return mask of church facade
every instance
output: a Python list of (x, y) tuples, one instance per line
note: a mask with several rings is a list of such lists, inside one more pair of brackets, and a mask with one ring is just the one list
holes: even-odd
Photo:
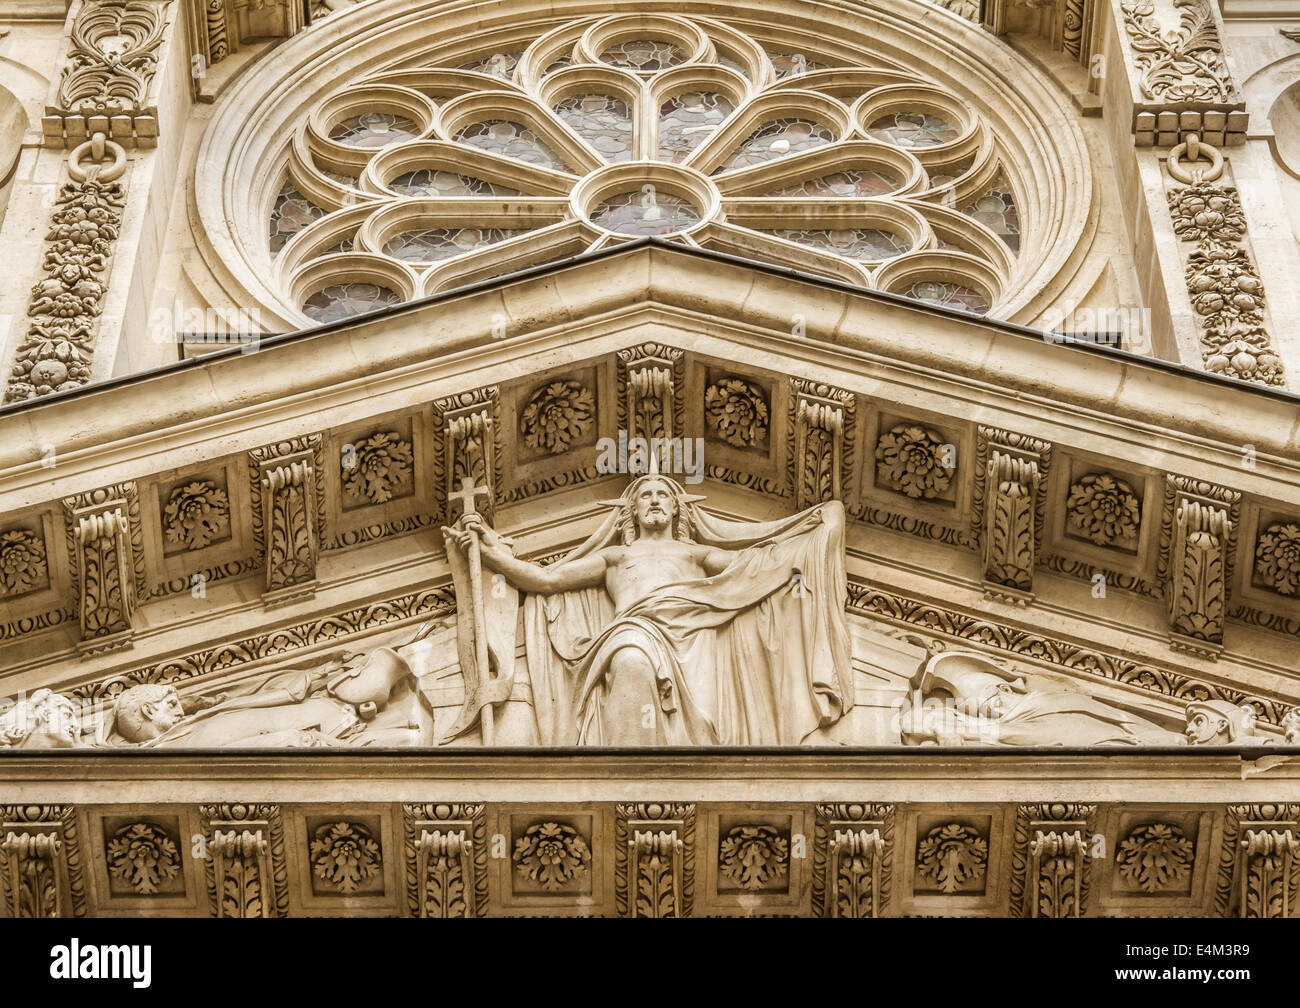
[(10, 269), (0, 292), (0, 916), (741, 916), (1290, 917), (1300, 912), (1300, 292), (1300, 16), (1266, 0), (772, 0), (758, 4), (498, 0), (21, 0), (0, 14), (0, 238)]

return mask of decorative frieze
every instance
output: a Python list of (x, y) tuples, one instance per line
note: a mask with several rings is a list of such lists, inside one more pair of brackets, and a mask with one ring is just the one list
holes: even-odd
[(765, 390), (760, 386), (741, 377), (721, 377), (706, 388), (704, 402), (704, 418), (712, 433), (726, 443), (736, 448), (757, 448), (767, 443), (770, 421), (770, 408)]
[(1236, 543), (1237, 516), (1240, 494), (1222, 487), (1167, 474), (1159, 571), (1170, 616), (1171, 642), (1176, 647), (1213, 658), (1221, 651), (1228, 589)]
[(215, 804), (200, 806), (200, 814), (204, 823), (206, 851), (205, 865), (208, 893), (214, 916), (221, 918), (262, 918), (286, 916), (288, 911), (288, 880), (284, 832), (279, 807), (273, 805)]
[(879, 436), (875, 452), (877, 467), (877, 482), (911, 498), (929, 500), (939, 497), (948, 489), (956, 470), (955, 449), (936, 432), (915, 424), (897, 424)]
[(39, 529), (11, 528), (0, 533), (0, 600), (13, 600), (49, 584), (48, 560), (43, 537)]
[(134, 483), (122, 483), (65, 498), (63, 504), (74, 595), (78, 600), (83, 652), (95, 653), (129, 645), (136, 602), (143, 593), (143, 553), (137, 490)]
[(1042, 440), (980, 425), (977, 432), (977, 466), (973, 499), (973, 508), (982, 545), (985, 587), (988, 596), (1025, 605), (1032, 597), (1034, 567), (1040, 554), (1046, 507), (1045, 479), (1050, 463), (1052, 445)]
[(344, 507), (383, 504), (412, 492), (414, 476), (414, 457), (412, 444), (394, 431), (381, 431), (356, 441), (340, 460), (340, 473)]
[(86, 899), (75, 809), (70, 805), (0, 806), (0, 894), (3, 898), (7, 916), (17, 918), (86, 917)]
[(308, 848), (308, 852), (313, 874), (327, 888), (345, 895), (352, 895), (380, 874), (383, 862), (381, 843), (363, 823), (346, 820), (337, 820), (320, 825), (312, 832)]
[(1194, 861), (1194, 844), (1179, 826), (1166, 823), (1148, 823), (1136, 826), (1120, 843), (1115, 854), (1116, 868), (1122, 878), (1131, 885), (1149, 894), (1176, 889), (1190, 877)]
[[(1205, 370), (1237, 378), (1277, 386), (1284, 385), (1284, 368), (1265, 326), (1265, 295), (1261, 277), (1243, 243), (1246, 237), (1245, 218), (1236, 188), (1217, 184), (1223, 170), (1223, 158), (1215, 148), (1193, 136), (1171, 153), (1167, 166), (1171, 176), (1187, 185), (1171, 187), (1166, 195), (1175, 232), (1181, 240), (1197, 244), (1186, 260), (1185, 277), (1188, 293), (1199, 322), (1201, 349)], [(1186, 169), (1179, 158), (1185, 153), (1190, 164), (1196, 164), (1202, 156), (1209, 160), (1209, 168)]]
[(267, 603), (271, 604), (301, 597), (313, 592), (324, 527), (324, 509), (318, 486), (318, 475), (321, 470), (322, 437), (318, 434), (311, 434), (250, 451), (248, 456), (253, 476), (254, 540), (256, 550), (265, 564)]
[(520, 435), (525, 445), (533, 451), (554, 455), (564, 454), (574, 442), (586, 437), (595, 421), (595, 403), (592, 391), (580, 382), (568, 379), (548, 382), (533, 392), (524, 404), (520, 416)]
[(819, 917), (878, 918), (888, 906), (893, 872), (894, 806), (887, 804), (826, 803), (817, 805), (813, 854), (812, 913)]
[(460, 918), (485, 916), (488, 903), (488, 852), (484, 804), (443, 804), (427, 803), (403, 805), (405, 852), (407, 911), (410, 916), (428, 918)]
[(164, 828), (152, 822), (136, 822), (123, 825), (106, 842), (106, 861), (110, 876), (138, 895), (151, 895), (157, 893), (160, 888), (177, 876), (181, 867), (181, 856), (177, 842)]
[[(434, 478), (442, 501), (446, 502), (450, 494), (460, 489), (465, 478), (472, 479), (475, 486), (487, 486), (489, 493), (480, 510), (491, 521), (499, 495), (501, 482), (500, 463), (503, 452), (499, 416), (499, 392), (497, 386), (489, 386), (434, 401), (434, 427), (437, 444), (434, 457)], [(456, 514), (444, 513), (444, 519), (449, 522), (455, 518)]]
[(691, 916), (694, 902), (695, 870), (695, 805), (686, 803), (640, 803), (617, 805), (615, 825), (615, 897), (618, 916), (659, 918)]
[(936, 826), (919, 840), (916, 855), (916, 869), (919, 876), (926, 879), (943, 894), (953, 894), (969, 885), (982, 888), (988, 865), (988, 840), (974, 828), (965, 824), (953, 822)]
[(1078, 536), (1097, 545), (1130, 550), (1136, 547), (1140, 520), (1140, 500), (1129, 484), (1109, 473), (1095, 473), (1084, 476), (1070, 486), (1066, 504), (1068, 529)]
[(159, 131), (157, 103), (152, 91), (171, 8), (170, 3), (156, 0), (84, 0), (70, 28), (68, 55), (51, 104), (41, 122), (47, 147), (76, 146), (97, 133), (109, 135), (115, 142), (128, 146), (155, 147)]
[(516, 840), (512, 856), (515, 872), (522, 878), (546, 891), (557, 891), (570, 884), (588, 877), (592, 870), (592, 855), (588, 843), (571, 824), (547, 821), (528, 826)]
[(794, 420), (792, 427), (793, 443), (790, 453), (791, 483), (794, 488), (796, 508), (800, 510), (828, 500), (845, 500), (849, 488), (848, 478), (853, 452), (853, 438), (855, 430), (856, 400), (851, 392), (804, 379), (794, 378), (791, 382), (790, 391)]
[(1057, 918), (1082, 917), (1086, 913), (1090, 882), (1090, 844), (1094, 829), (1096, 805), (1056, 803), (1019, 806), (1016, 814), (1010, 895), (1012, 917)]
[[(69, 172), (72, 180), (61, 185), (51, 215), (43, 268), (46, 277), (33, 287), (27, 313), (30, 319), (24, 340), (17, 348), (6, 392), (6, 403), (73, 388), (90, 381), (96, 324), (107, 290), (107, 274), (120, 227), (127, 193), (118, 180), (125, 167), (125, 153), (117, 143), (104, 142), (102, 132), (96, 134), (96, 144), (87, 143), (70, 155)], [(97, 164), (106, 156), (114, 159), (107, 167)]]

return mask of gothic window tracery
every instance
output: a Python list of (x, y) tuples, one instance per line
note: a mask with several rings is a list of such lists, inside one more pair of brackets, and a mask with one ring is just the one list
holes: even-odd
[(616, 15), (568, 22), (514, 47), (496, 41), (491, 50), (466, 40), (342, 86), (300, 123), (278, 167), (283, 182), (267, 217), (268, 250), (278, 284), (300, 311), (315, 321), (334, 319), (649, 234), (978, 313), (994, 312), (1011, 285), (1023, 224), (1015, 190), (1017, 167), (975, 109), (911, 70), (841, 53), (789, 51), (719, 20), (659, 15)]

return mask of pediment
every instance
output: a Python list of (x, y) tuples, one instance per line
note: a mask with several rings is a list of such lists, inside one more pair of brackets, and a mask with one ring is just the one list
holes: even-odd
[[(1098, 347), (1062, 344), (1020, 328), (712, 253), (647, 240), (364, 317), (0, 411), (3, 529), (26, 535), (34, 573), (8, 595), (2, 658), (12, 690), (47, 686), (95, 698), (135, 681), (174, 680), (193, 692), (326, 650), (329, 643), (412, 626), (455, 607), (438, 527), (453, 516), (447, 497), (466, 473), (492, 488), (486, 511), (531, 559), (558, 555), (582, 540), (629, 477), (600, 463), (621, 436), (659, 433), (700, 446), (679, 476), (724, 518), (768, 522), (833, 498), (845, 504), (850, 609), (866, 633), (915, 633), (986, 652), (1174, 725), (1189, 698), (1255, 704), (1262, 732), (1277, 734), (1297, 692), (1285, 633), (1300, 612), (1256, 559), (1261, 537), (1300, 511), (1294, 492), (1294, 405), (1287, 396)], [(95, 560), (79, 528), (105, 515), (121, 518)], [(1210, 575), (1190, 564), (1188, 531), (1213, 537)], [(114, 575), (117, 597), (87, 601), (95, 561)], [(281, 513), (285, 476), (296, 513)], [(1190, 513), (1208, 515), (1206, 530), (1186, 524)]]

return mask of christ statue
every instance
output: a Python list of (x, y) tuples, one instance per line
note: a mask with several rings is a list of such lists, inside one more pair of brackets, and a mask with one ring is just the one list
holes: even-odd
[(599, 529), (583, 544), (551, 567), (516, 559), (507, 543), (475, 513), (466, 514), (447, 534), (449, 547), (467, 551), (474, 536), (481, 542), (482, 564), (524, 593), (524, 643), (539, 740), (543, 745), (796, 745), (839, 719), (853, 703), (844, 563), (844, 510), (837, 501), (822, 503), (787, 519), (764, 523), (733, 522), (709, 516), (673, 479), (653, 472), (634, 479)]

